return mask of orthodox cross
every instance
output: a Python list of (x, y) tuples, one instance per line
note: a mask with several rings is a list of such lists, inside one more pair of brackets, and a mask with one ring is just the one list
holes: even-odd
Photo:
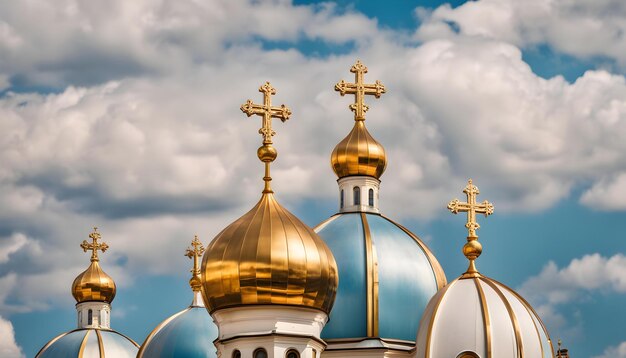
[(259, 129), (259, 133), (263, 136), (263, 144), (268, 145), (272, 144), (272, 137), (276, 133), (272, 130), (271, 121), (272, 118), (278, 118), (285, 122), (291, 116), (291, 110), (284, 105), (284, 104), (278, 107), (272, 107), (271, 102), (271, 96), (276, 94), (276, 89), (272, 87), (270, 83), (267, 81), (264, 85), (260, 86), (259, 91), (264, 94), (264, 102), (262, 105), (253, 103), (253, 101), (249, 99), (239, 108), (249, 117), (253, 115), (258, 115), (263, 117), (262, 127)]
[(484, 214), (486, 217), (494, 213), (494, 206), (486, 200), (481, 203), (476, 203), (476, 196), (480, 193), (478, 188), (473, 184), (471, 179), (469, 179), (468, 184), (463, 191), (467, 197), (467, 202), (461, 202), (457, 199), (452, 200), (447, 207), (452, 213), (456, 214), (460, 212), (467, 212), (467, 222), (465, 226), (468, 230), (468, 238), (477, 238), (476, 231), (480, 226), (476, 220), (476, 214)]
[(188, 258), (193, 259), (193, 268), (191, 271), (194, 276), (200, 275), (200, 270), (199, 259), (204, 253), (205, 249), (203, 245), (199, 240), (197, 234), (193, 240), (191, 244), (192, 246), (187, 249), (185, 254)]
[(339, 92), (343, 96), (346, 94), (355, 94), (355, 102), (348, 107), (355, 113), (355, 121), (361, 121), (365, 120), (365, 113), (369, 108), (364, 102), (364, 95), (373, 95), (378, 98), (387, 91), (385, 87), (378, 79), (372, 84), (367, 84), (363, 83), (364, 78), (364, 74), (368, 72), (367, 67), (358, 60), (351, 68), (350, 72), (355, 73), (355, 83), (349, 83), (342, 80), (335, 85), (335, 90)]
[(97, 232), (97, 227), (94, 227), (94, 231), (88, 237), (92, 239), (92, 244), (85, 240), (79, 245), (86, 253), (88, 250), (92, 250), (91, 261), (99, 261), (98, 255), (97, 251), (99, 250), (104, 253), (109, 247), (105, 242), (100, 243), (97, 241), (101, 239), (101, 236), (99, 232)]
[(272, 145), (272, 136), (276, 135), (271, 126), (272, 118), (278, 118), (285, 122), (291, 116), (291, 110), (283, 104), (279, 107), (272, 107), (271, 102), (271, 96), (276, 94), (276, 89), (272, 87), (268, 81), (258, 89), (264, 94), (264, 105), (256, 104), (250, 99), (239, 108), (249, 117), (253, 115), (258, 115), (263, 117), (262, 126), (259, 132), (263, 137), (263, 145), (257, 151), (258, 158), (265, 164), (265, 174), (263, 178), (265, 185), (263, 193), (271, 193), (273, 192), (270, 186), (271, 179), (270, 172), (270, 163), (276, 159), (277, 155), (277, 151)]

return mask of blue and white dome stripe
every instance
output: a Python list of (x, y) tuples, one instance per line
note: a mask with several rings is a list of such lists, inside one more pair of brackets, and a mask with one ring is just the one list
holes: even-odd
[(418, 327), (418, 321), (432, 296), (446, 284), (445, 275), (437, 260), (424, 243), (409, 231), (400, 225), (379, 214), (362, 212), (337, 214), (318, 226), (315, 230), (330, 248), (337, 261), (340, 280), (334, 307), (330, 315), (330, 319), (322, 332), (322, 339), (376, 337), (413, 341)]
[(213, 343), (218, 334), (217, 327), (204, 306), (192, 306), (170, 317), (161, 323), (146, 339), (137, 356), (139, 358), (145, 357), (156, 358), (174, 357), (197, 358), (217, 358), (216, 349)]
[(53, 339), (42, 348), (36, 356), (36, 358), (70, 358), (74, 357), (91, 358), (102, 358), (106, 357), (127, 358), (135, 358), (139, 347), (133, 340), (113, 330), (103, 329), (78, 329), (63, 334)]

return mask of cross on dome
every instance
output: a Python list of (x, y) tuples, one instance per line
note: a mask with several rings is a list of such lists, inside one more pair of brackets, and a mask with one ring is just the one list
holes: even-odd
[(97, 231), (97, 227), (94, 227), (94, 231), (88, 235), (92, 240), (92, 244), (85, 240), (79, 245), (86, 253), (88, 250), (92, 250), (91, 261), (99, 261), (98, 255), (97, 251), (99, 250), (104, 253), (109, 247), (105, 242), (98, 243), (101, 238), (101, 234)]
[(200, 274), (201, 273), (200, 266), (199, 258), (204, 254), (205, 250), (204, 246), (199, 240), (197, 235), (195, 235), (193, 240), (191, 243), (191, 247), (187, 248), (185, 255), (186, 256), (191, 259), (193, 259), (193, 268), (191, 269), (192, 277), (189, 281), (193, 291), (200, 291), (201, 287), (201, 283)]
[(290, 118), (291, 110), (283, 104), (278, 107), (272, 107), (271, 102), (271, 96), (276, 94), (276, 89), (271, 86), (270, 82), (266, 82), (265, 84), (259, 87), (259, 92), (264, 93), (264, 104), (262, 105), (253, 103), (253, 101), (249, 99), (241, 106), (241, 110), (249, 117), (253, 115), (258, 115), (263, 117), (262, 127), (259, 130), (259, 134), (263, 135), (263, 145), (272, 144), (272, 137), (276, 133), (272, 130), (271, 121), (272, 118), (279, 118), (283, 123)]
[(478, 242), (476, 232), (480, 227), (476, 220), (476, 214), (484, 214), (486, 217), (494, 213), (494, 208), (493, 204), (486, 200), (481, 203), (477, 203), (476, 198), (480, 192), (478, 188), (473, 184), (472, 179), (468, 179), (468, 184), (463, 191), (467, 197), (467, 202), (461, 202), (457, 199), (450, 201), (447, 207), (454, 215), (460, 212), (467, 212), (467, 222), (465, 226), (468, 230), (467, 242), (463, 248), (463, 253), (470, 262), (469, 268), (463, 276), (478, 276), (479, 274), (474, 264), (475, 259), (479, 257), (482, 252), (482, 245)]
[(484, 214), (486, 217), (494, 213), (494, 206), (486, 200), (481, 203), (476, 203), (476, 196), (481, 193), (478, 188), (472, 183), (472, 179), (468, 179), (468, 184), (463, 191), (467, 197), (467, 202), (461, 202), (457, 199), (452, 200), (447, 206), (450, 211), (455, 214), (462, 212), (467, 212), (467, 222), (465, 226), (468, 230), (468, 237), (478, 237), (475, 231), (481, 227), (476, 220), (476, 214)]
[(365, 114), (369, 108), (364, 102), (364, 95), (374, 95), (377, 99), (384, 93), (386, 93), (386, 88), (378, 79), (372, 84), (363, 83), (364, 79), (364, 74), (368, 72), (368, 68), (359, 60), (351, 67), (350, 72), (355, 74), (355, 83), (349, 83), (342, 80), (335, 85), (335, 90), (339, 92), (343, 96), (346, 94), (355, 94), (355, 102), (348, 107), (355, 113), (355, 121), (365, 121)]
[(264, 104), (262, 105), (253, 103), (249, 98), (240, 108), (249, 118), (253, 115), (260, 115), (263, 119), (262, 126), (259, 130), (259, 134), (263, 135), (263, 145), (257, 151), (257, 156), (265, 165), (265, 174), (263, 178), (265, 185), (263, 193), (271, 193), (273, 192), (270, 186), (271, 177), (270, 174), (270, 163), (276, 159), (277, 155), (277, 151), (272, 145), (272, 137), (276, 134), (272, 127), (272, 118), (279, 118), (284, 123), (291, 115), (291, 110), (283, 104), (278, 107), (271, 106), (271, 96), (276, 94), (276, 90), (268, 81), (265, 84), (259, 87), (259, 92), (264, 93)]

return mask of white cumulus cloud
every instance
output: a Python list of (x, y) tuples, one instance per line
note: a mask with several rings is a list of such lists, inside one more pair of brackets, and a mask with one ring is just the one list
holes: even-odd
[(457, 31), (464, 35), (485, 37), (502, 40), (523, 47), (546, 44), (557, 50), (571, 55), (588, 58), (595, 56), (611, 58), (626, 67), (626, 38), (623, 34), (626, 30), (626, 3), (620, 0), (600, 0), (596, 1), (576, 0), (531, 0), (522, 2), (514, 0), (481, 0), (468, 2), (455, 8), (445, 4), (430, 12), (421, 9), (417, 13), (427, 22), (417, 32), (418, 37), (424, 39), (442, 36), (451, 36)]
[(608, 347), (602, 354), (598, 356), (594, 356), (593, 358), (626, 358), (626, 342), (623, 342), (617, 346), (612, 347)]
[(18, 346), (15, 340), (13, 327), (10, 321), (7, 320), (0, 316), (0, 355), (4, 358), (21, 358), (25, 357), (22, 351), (20, 346)]

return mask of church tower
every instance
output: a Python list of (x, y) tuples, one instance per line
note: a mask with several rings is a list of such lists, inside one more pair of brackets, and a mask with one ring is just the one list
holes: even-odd
[(264, 96), (264, 104), (255, 104), (249, 99), (240, 109), (249, 116), (260, 115), (263, 119), (259, 132), (263, 137), (263, 143), (256, 153), (265, 166), (264, 187), (260, 200), (250, 211), (224, 229), (208, 246), (203, 258), (201, 272), (203, 297), (208, 310), (219, 328), (219, 335), (216, 341), (219, 357), (228, 358), (318, 358), (327, 344), (319, 337), (334, 303), (338, 281), (337, 266), (330, 250), (314, 231), (278, 203), (271, 187), (270, 165), (278, 156), (272, 142), (273, 130), (271, 124), (272, 117), (286, 121), (292, 112), (285, 106), (273, 107), (270, 99), (277, 91), (267, 82), (258, 89)]
[(378, 80), (373, 83), (366, 83), (364, 78), (369, 69), (358, 60), (349, 71), (355, 75), (355, 82), (340, 81), (334, 87), (342, 95), (354, 95), (355, 101), (348, 106), (354, 115), (354, 125), (349, 134), (336, 145), (331, 155), (331, 166), (338, 178), (339, 194), (339, 212), (317, 226), (315, 230), (329, 246), (337, 260), (340, 279), (335, 305), (329, 321), (321, 335), (328, 345), (323, 357), (373, 357), (406, 356), (414, 349), (415, 333), (418, 327), (418, 320), (431, 297), (447, 283), (444, 271), (431, 251), (417, 236), (401, 225), (384, 216), (379, 209), (379, 191), (387, 160), (384, 148), (368, 131), (365, 124), (365, 115), (369, 107), (363, 102), (368, 95), (378, 98), (387, 91), (385, 86)]
[(430, 301), (421, 319), (416, 341), (416, 350), (412, 358), (436, 358), (445, 357), (468, 358), (518, 358), (522, 357), (555, 358), (549, 335), (541, 319), (527, 301), (516, 292), (503, 284), (482, 274), (477, 270), (475, 260), (482, 254), (482, 246), (478, 240), (476, 232), (480, 227), (476, 219), (476, 214), (491, 215), (494, 211), (494, 206), (486, 200), (481, 203), (477, 202), (478, 189), (470, 179), (463, 192), (468, 196), (466, 203), (455, 199), (448, 204), (448, 209), (453, 213), (467, 213), (467, 221), (465, 226), (468, 230), (467, 242), (463, 247), (463, 253), (469, 261), (468, 269), (458, 278), (439, 291)]
[(116, 286), (114, 280), (101, 269), (98, 251), (105, 252), (110, 247), (104, 242), (100, 242), (101, 236), (95, 227), (93, 232), (89, 236), (91, 242), (84, 240), (80, 246), (84, 252), (91, 251), (90, 266), (76, 277), (72, 285), (72, 294), (76, 301), (78, 328), (51, 339), (38, 353), (35, 358), (70, 358), (74, 357), (95, 358), (113, 357), (126, 358), (132, 358), (136, 357), (139, 346), (131, 339), (111, 329), (110, 321), (111, 313), (111, 304), (116, 294)]

